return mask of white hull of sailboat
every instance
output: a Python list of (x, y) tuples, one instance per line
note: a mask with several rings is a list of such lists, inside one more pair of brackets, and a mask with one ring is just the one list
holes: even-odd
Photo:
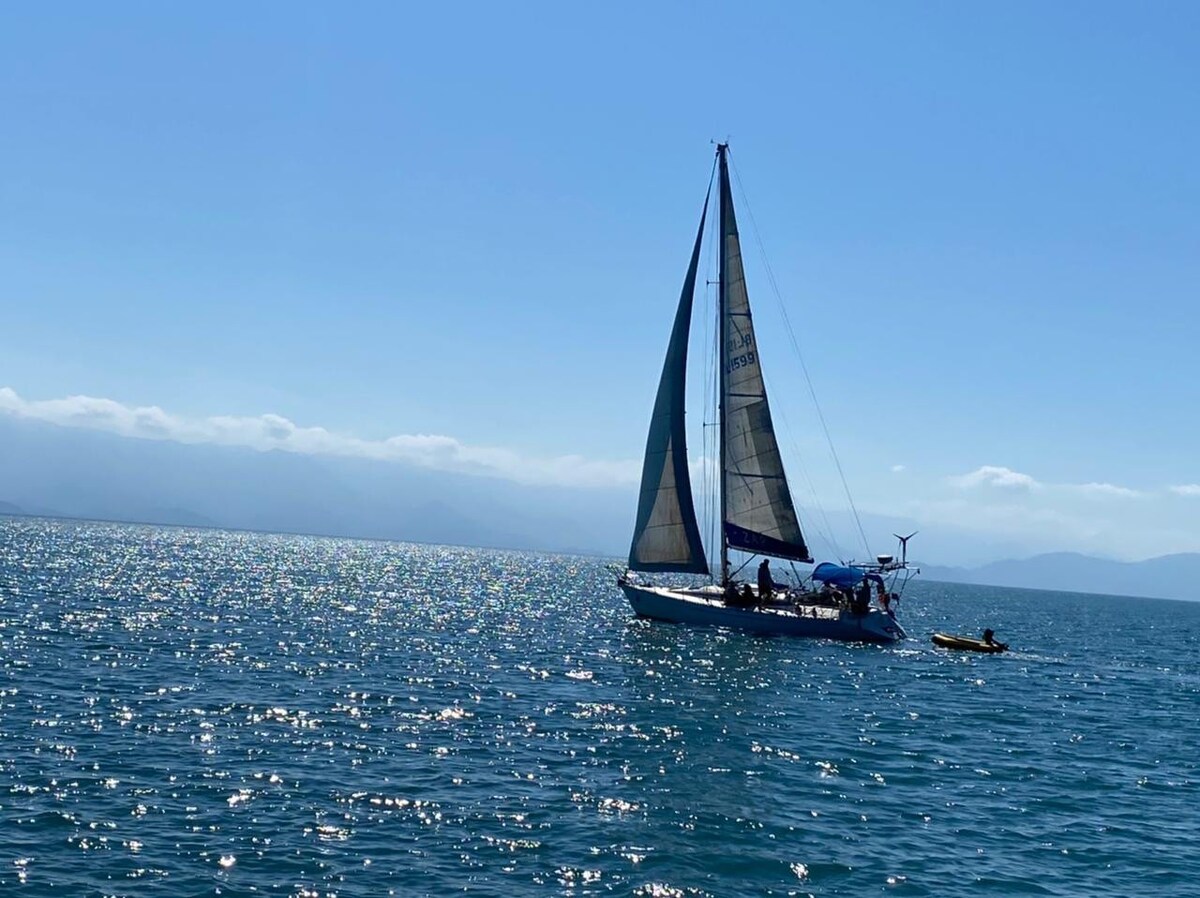
[(781, 635), (860, 642), (889, 643), (905, 638), (907, 634), (893, 616), (874, 609), (862, 615), (823, 606), (776, 606), (744, 608), (728, 606), (715, 591), (706, 596), (702, 590), (683, 590), (637, 585), (625, 582), (620, 584), (635, 613), (641, 617), (686, 624), (727, 627), (760, 634)]

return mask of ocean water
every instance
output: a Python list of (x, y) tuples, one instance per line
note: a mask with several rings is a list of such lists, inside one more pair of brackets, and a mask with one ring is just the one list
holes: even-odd
[[(555, 895), (722, 896), (755, 895), (1199, 895), (1200, 880), (1200, 604), (925, 584), (906, 595), (900, 615), (914, 639), (892, 648), (756, 637), (634, 620), (601, 560), (316, 538), (26, 519), (0, 519), (0, 892), (5, 895)], [(927, 642), (935, 629), (974, 633), (989, 625), (1016, 650), (1000, 657), (945, 653)]]

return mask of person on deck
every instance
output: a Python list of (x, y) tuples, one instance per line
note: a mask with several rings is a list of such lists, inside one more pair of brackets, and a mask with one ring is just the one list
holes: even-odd
[(869, 611), (871, 596), (871, 588), (869, 582), (864, 579), (855, 590), (852, 613), (859, 615), (864, 615)]
[(774, 586), (769, 567), (769, 560), (764, 558), (758, 569), (758, 585), (759, 601), (763, 602), (767, 601), (773, 597), (774, 590)]

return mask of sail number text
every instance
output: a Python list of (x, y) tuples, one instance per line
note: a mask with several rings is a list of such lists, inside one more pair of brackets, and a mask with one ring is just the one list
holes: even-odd
[(725, 369), (727, 374), (744, 367), (754, 364), (756, 360), (756, 354), (753, 350), (753, 335), (749, 331), (729, 337), (726, 342), (726, 364)]
[(727, 341), (727, 354), (732, 355), (743, 350), (747, 350), (753, 345), (753, 337), (752, 333), (747, 332), (732, 336)]
[(733, 371), (750, 365), (756, 363), (756, 355), (752, 350), (730, 359), (727, 363), (725, 372), (729, 373)]

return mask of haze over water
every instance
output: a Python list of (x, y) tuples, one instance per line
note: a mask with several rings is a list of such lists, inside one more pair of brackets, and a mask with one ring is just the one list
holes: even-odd
[[(634, 620), (602, 560), (357, 541), (28, 519), (0, 519), (0, 888), (7, 894), (440, 895), (469, 888), (473, 894), (652, 895), (1181, 895), (1200, 891), (1197, 802), (1200, 797), (1200, 604), (928, 584), (913, 587), (900, 610), (912, 640), (885, 648), (745, 636)], [(987, 624), (1017, 650), (999, 658), (945, 653), (928, 645), (932, 630), (977, 632)]]

